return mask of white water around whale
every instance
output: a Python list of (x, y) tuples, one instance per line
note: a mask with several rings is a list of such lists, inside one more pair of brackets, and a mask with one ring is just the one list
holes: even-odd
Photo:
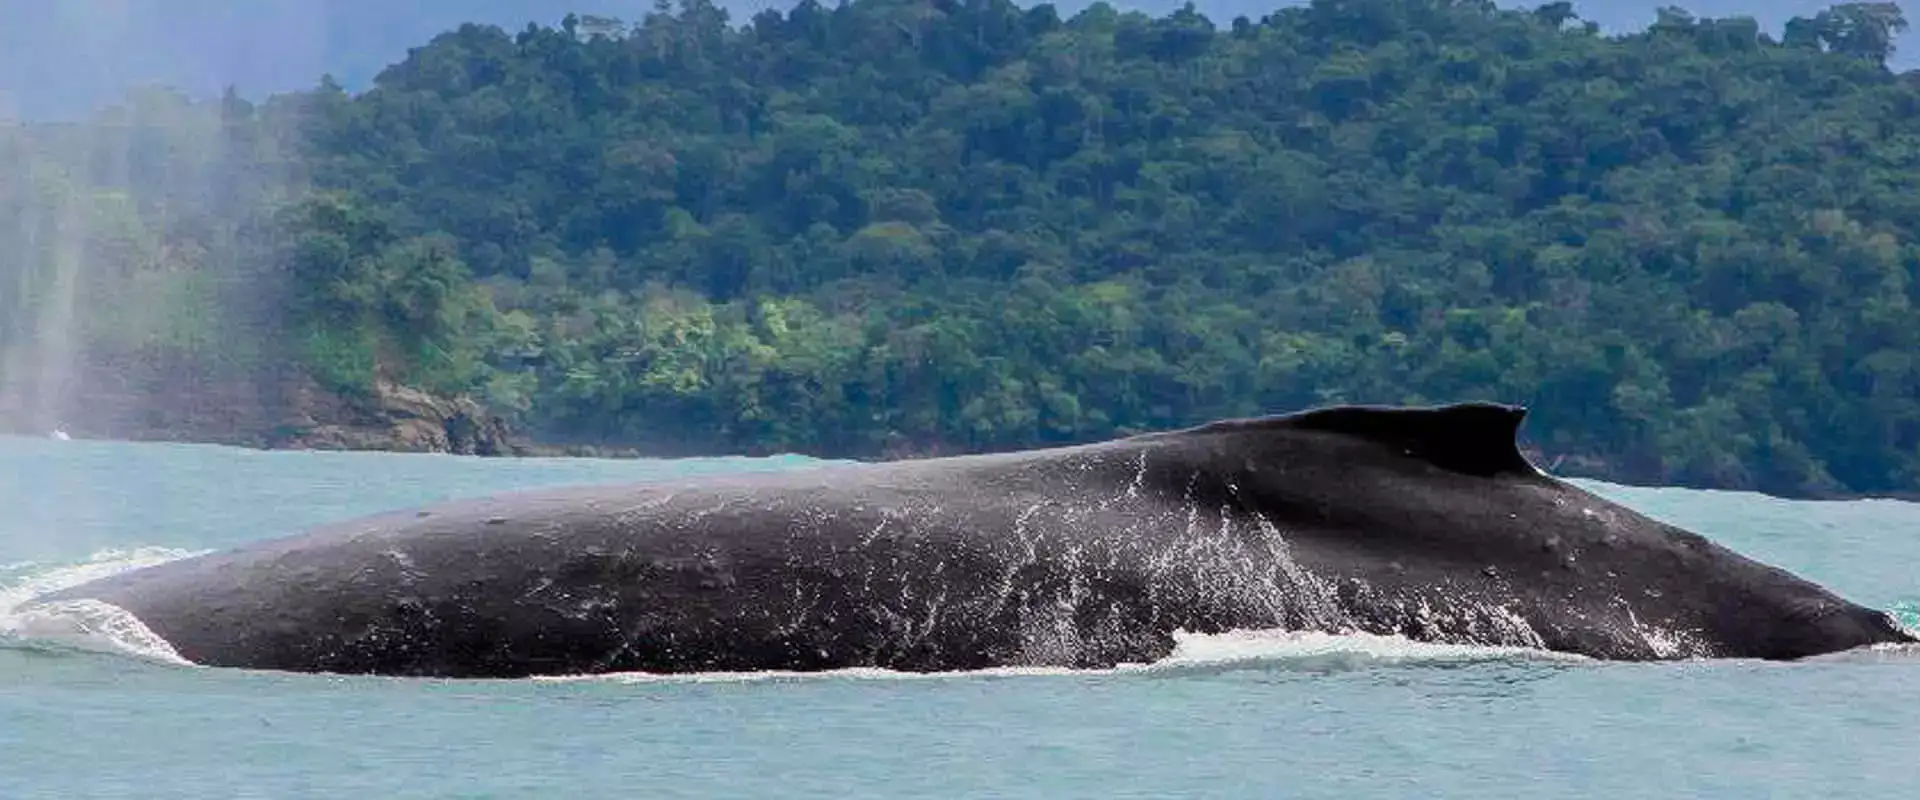
[(160, 564), (195, 554), (189, 551), (166, 548), (148, 547), (129, 550), (104, 550), (78, 563), (52, 565), (28, 561), (0, 566), (0, 645), (58, 647), (118, 654), (169, 664), (190, 665), (168, 643), (127, 611), (103, 602), (88, 599), (31, 605), (36, 598), (122, 572)]
[[(509, 489), (807, 465), (805, 458), (684, 461), (495, 460), (379, 454), (262, 453), (209, 447), (127, 444), (25, 437), (0, 443), (0, 797), (764, 797), (1274, 797), (1913, 796), (1920, 788), (1911, 760), (1920, 734), (1920, 653), (1882, 647), (1789, 664), (1702, 662), (1656, 665), (1613, 664), (1532, 651), (1422, 644), (1389, 637), (1263, 632), (1181, 637), (1172, 658), (1105, 671), (1013, 670), (927, 676), (856, 670), (810, 675), (609, 676), (521, 681), (438, 681), (294, 675), (182, 667), (162, 644), (98, 607), (70, 615), (20, 615), (23, 600), (109, 572), (218, 549), (357, 514)], [(1898, 502), (1798, 503), (1733, 493), (1595, 486), (1607, 495), (1720, 540), (1920, 626), (1920, 506)]]

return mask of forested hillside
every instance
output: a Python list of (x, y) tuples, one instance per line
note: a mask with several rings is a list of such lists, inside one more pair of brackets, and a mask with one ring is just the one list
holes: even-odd
[[(318, 75), (332, 74), (350, 91), (363, 91), (379, 71), (438, 33), (465, 23), (493, 24), (513, 33), (531, 22), (552, 26), (568, 13), (633, 18), (652, 8), (649, 0), (248, 0), (14, 0), (0, 3), (0, 121), (15, 117), (39, 121), (77, 118), (113, 100), (129, 86), (170, 85), (196, 97), (215, 97), (228, 85), (249, 99), (311, 87)], [(1687, 8), (1700, 16), (1750, 15), (1772, 31), (1794, 16), (1814, 16), (1830, 0), (1688, 0)], [(1637, 30), (1649, 23), (1668, 0), (1592, 0), (1574, 3), (1577, 11), (1609, 32)], [(1222, 25), (1242, 14), (1254, 18), (1302, 0), (1196, 0), (1196, 9)], [(764, 11), (791, 9), (795, 0), (716, 0), (738, 22)], [(1115, 8), (1160, 16), (1182, 7), (1182, 0), (1116, 0)], [(1903, 70), (1916, 65), (1908, 35), (1890, 63)], [(1064, 17), (1088, 7), (1088, 0), (1067, 0), (1056, 5)], [(1527, 0), (1497, 0), (1501, 7), (1527, 7)]]
[[(1747, 19), (1697, 19), (1675, 10), (1635, 36), (1603, 37), (1562, 2), (1520, 12), (1464, 0), (1326, 0), (1221, 27), (1188, 11), (1155, 18), (1096, 6), (1070, 18), (1000, 2), (862, 0), (834, 9), (810, 3), (736, 24), (698, 0), (634, 26), (463, 27), (432, 40), (355, 97), (330, 84), (255, 107), (236, 98), (196, 107), (151, 96), (145, 118), (24, 132), (36, 159), (68, 143), (41, 188), (125, 228), (125, 240), (91, 244), (84, 290), (127, 303), (93, 348), (240, 371), (293, 366), (346, 393), (369, 391), (380, 376), (442, 392), (469, 392), (550, 440), (632, 443), (655, 452), (794, 451), (840, 456), (989, 450), (1083, 440), (1339, 401), (1418, 403), (1487, 398), (1531, 405), (1530, 439), (1562, 473), (1799, 493), (1920, 489), (1920, 336), (1912, 309), (1920, 258), (1920, 85), (1884, 67), (1904, 20), (1891, 4), (1847, 4), (1766, 32)], [(15, 231), (11, 254), (65, 239)]]

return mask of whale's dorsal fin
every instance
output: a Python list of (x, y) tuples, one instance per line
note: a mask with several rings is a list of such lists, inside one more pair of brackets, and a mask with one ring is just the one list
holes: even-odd
[(1400, 407), (1353, 405), (1334, 406), (1260, 419), (1218, 422), (1194, 430), (1199, 431), (1266, 428), (1283, 428), (1329, 432), (1370, 440), (1448, 471), (1484, 477), (1513, 474), (1532, 475), (1541, 474), (1518, 449), (1517, 432), (1528, 411), (1520, 406), (1476, 402), (1429, 407)]

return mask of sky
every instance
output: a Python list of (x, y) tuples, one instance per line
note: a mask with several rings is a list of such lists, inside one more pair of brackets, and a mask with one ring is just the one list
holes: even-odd
[[(652, 7), (652, 0), (0, 0), (0, 120), (72, 119), (118, 99), (127, 88), (163, 83), (198, 97), (215, 97), (230, 84), (250, 99), (314, 86), (322, 74), (332, 74), (350, 90), (364, 89), (383, 67), (406, 58), (407, 51), (464, 22), (488, 22), (512, 31), (534, 22), (554, 26), (569, 10), (636, 20)], [(1575, 0), (1576, 11), (1611, 32), (1644, 29), (1659, 6), (1678, 5), (1702, 17), (1751, 15), (1776, 36), (1787, 18), (1812, 15), (1836, 3), (1827, 0)], [(1256, 19), (1277, 8), (1298, 3), (1287, 0), (1195, 0), (1196, 8), (1224, 27), (1237, 14)], [(766, 7), (785, 8), (793, 0), (717, 0), (740, 23)], [(1114, 6), (1161, 15), (1178, 7), (1181, 0), (1116, 0)], [(1893, 63), (1900, 69), (1920, 65), (1920, 43), (1910, 31)], [(1066, 16), (1088, 5), (1090, 0), (1055, 3)], [(1504, 6), (1533, 6), (1536, 2), (1498, 1)]]

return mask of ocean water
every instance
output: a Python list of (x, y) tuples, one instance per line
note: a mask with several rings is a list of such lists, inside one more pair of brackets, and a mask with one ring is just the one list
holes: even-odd
[[(215, 447), (0, 438), (0, 798), (79, 797), (1005, 798), (1750, 797), (1920, 797), (1920, 652), (1861, 652), (1802, 663), (1609, 664), (1537, 653), (1420, 645), (1396, 639), (1253, 633), (1186, 639), (1168, 662), (1108, 672), (1006, 672), (920, 676), (859, 672), (824, 675), (457, 681), (287, 675), (169, 664), (163, 643), (122, 642), (117, 652), (41, 635), (18, 607), (33, 595), (108, 572), (246, 542), (353, 515), (493, 491), (730, 470), (806, 468), (806, 458), (683, 461), (491, 460), (442, 456), (257, 452)], [(1920, 623), (1920, 505), (1886, 501), (1808, 504), (1742, 494), (1590, 485), (1592, 489)]]

